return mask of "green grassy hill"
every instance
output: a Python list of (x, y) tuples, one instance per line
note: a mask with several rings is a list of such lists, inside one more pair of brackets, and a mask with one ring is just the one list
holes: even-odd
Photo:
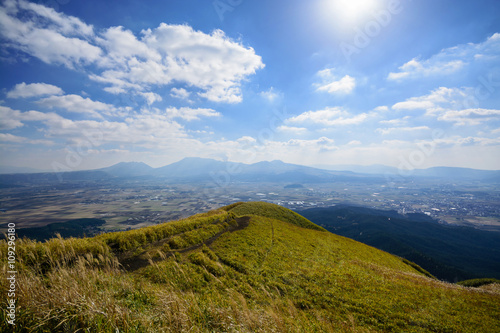
[(263, 202), (246, 202), (248, 203), (239, 202), (226, 207), (229, 210), (239, 216), (250, 215), (256, 215), (288, 222), (299, 226), (305, 228), (322, 231), (326, 231), (325, 229), (313, 223), (304, 217), (290, 210), (274, 204)]
[(458, 227), (439, 224), (431, 218), (415, 214), (406, 216), (400, 215), (394, 211), (385, 211), (362, 207), (338, 205), (330, 207), (306, 209), (299, 213), (330, 231), (337, 234), (354, 239), (377, 248), (405, 258), (416, 263), (440, 279), (452, 282), (477, 278), (495, 278), (500, 279), (500, 233), (474, 229), (469, 227)]
[[(500, 326), (500, 297), (498, 284), (473, 288), (440, 282), (425, 275), (425, 271), (410, 262), (350, 239), (332, 234), (285, 208), (263, 203), (239, 203), (183, 220), (135, 230), (81, 239), (53, 239), (43, 243), (26, 240), (17, 240), (17, 312), (15, 332), (118, 332), (414, 332), (492, 332)], [(3, 240), (0, 246), (3, 270), (6, 275), (7, 244)], [(6, 279), (0, 279), (2, 293), (8, 289)], [(6, 308), (6, 296), (2, 294), (0, 306)], [(5, 312), (1, 311), (0, 319), (5, 323)]]

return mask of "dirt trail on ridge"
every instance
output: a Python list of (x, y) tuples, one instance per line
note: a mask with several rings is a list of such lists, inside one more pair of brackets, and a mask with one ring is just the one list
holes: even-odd
[[(209, 246), (223, 234), (227, 232), (232, 232), (244, 229), (244, 228), (248, 227), (250, 220), (250, 216), (244, 216), (234, 219), (237, 223), (236, 225), (232, 225), (208, 239), (198, 244), (185, 248), (176, 250), (172, 250), (165, 254), (165, 258), (149, 258), (148, 253), (148, 249), (139, 254), (134, 256), (128, 256), (133, 251), (129, 251), (118, 256), (119, 262), (126, 271), (131, 272), (150, 265), (150, 261), (157, 262), (164, 260), (174, 255), (174, 253), (183, 253), (198, 249), (204, 245)], [(171, 238), (167, 238), (153, 243), (153, 247), (162, 245)]]

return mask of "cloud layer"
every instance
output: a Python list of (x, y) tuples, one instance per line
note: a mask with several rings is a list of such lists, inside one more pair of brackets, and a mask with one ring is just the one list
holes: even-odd
[(104, 89), (111, 93), (145, 92), (153, 86), (165, 86), (175, 82), (185, 84), (186, 88), (197, 90), (198, 96), (214, 102), (235, 103), (242, 102), (240, 83), (265, 65), (253, 49), (230, 39), (222, 30), (215, 30), (209, 34), (195, 30), (187, 25), (173, 25), (162, 23), (156, 28), (141, 31), (140, 36), (122, 27), (111, 27), (101, 31), (95, 31), (94, 27), (83, 22), (78, 18), (58, 13), (52, 9), (22, 0), (7, 0), (0, 9), (0, 33), (8, 49), (20, 51), (35, 57), (48, 64), (57, 64), (73, 69), (85, 68), (90, 78), (108, 86)]
[(326, 92), (331, 94), (344, 95), (352, 93), (356, 86), (356, 82), (355, 78), (349, 75), (345, 75), (340, 78), (334, 74), (335, 69), (331, 68), (327, 68), (318, 72), (317, 75), (321, 80), (321, 82), (315, 84), (317, 91), (322, 92)]
[(483, 42), (475, 44), (471, 43), (460, 45), (445, 49), (427, 59), (422, 60), (414, 58), (399, 67), (399, 71), (391, 72), (387, 75), (388, 80), (395, 80), (397, 81), (430, 77), (436, 77), (442, 75), (448, 75), (472, 66), (477, 65), (481, 66), (482, 64), (490, 62), (497, 62), (500, 58), (500, 33), (495, 33)]
[(42, 96), (47, 95), (59, 95), (64, 93), (62, 89), (56, 86), (44, 83), (37, 83), (27, 84), (23, 82), (18, 84), (11, 90), (7, 94), (7, 98), (11, 98), (15, 99), (20, 98), (26, 98)]
[[(83, 20), (25, 0), (5, 0), (0, 5), (0, 34), (2, 67), (13, 66), (9, 73), (19, 72), (6, 78), (0, 91), (0, 148), (5, 160), (24, 161), (31, 152), (35, 161), (45, 160), (49, 166), (54, 161), (65, 163), (73, 169), (107, 165), (126, 160), (142, 160), (158, 167), (186, 156), (217, 156), (246, 163), (278, 159), (300, 164), (373, 163), (397, 165), (422, 145), (434, 145), (436, 153), (424, 163), (432, 166), (461, 160), (462, 165), (482, 165), (481, 156), (488, 156), (487, 168), (495, 168), (499, 161), (500, 111), (498, 107), (500, 83), (500, 34), (477, 35), (474, 43), (466, 42), (440, 50), (425, 59), (412, 49), (395, 54), (382, 49), (372, 53), (385, 38), (373, 37), (371, 45), (359, 51), (364, 64), (359, 65), (354, 58), (350, 64), (323, 49), (307, 59), (301, 58), (312, 49), (291, 53), (273, 38), (224, 24), (226, 31), (210, 28), (207, 20), (176, 20), (176, 22), (196, 22), (198, 29), (186, 24), (158, 23), (160, 18), (141, 17), (141, 29), (134, 30), (127, 26), (96, 26), (110, 18), (103, 14), (92, 26)], [(83, 164), (68, 163), (68, 156), (85, 156)], [(302, 47), (297, 35), (289, 41), (296, 47)], [(74, 3), (68, 3), (64, 10), (75, 13)], [(267, 69), (256, 50), (262, 47)], [(375, 66), (366, 60), (373, 54)], [(430, 51), (430, 47), (414, 49)]]

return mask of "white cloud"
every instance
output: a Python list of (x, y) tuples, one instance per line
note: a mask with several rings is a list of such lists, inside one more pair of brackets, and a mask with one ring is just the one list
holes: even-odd
[(100, 56), (102, 51), (99, 47), (92, 45), (85, 39), (78, 38), (81, 36), (90, 37), (93, 33), (93, 28), (76, 18), (57, 13), (52, 9), (39, 5), (20, 0), (13, 5), (13, 1), (0, 8), (0, 34), (8, 41), (6, 45), (10, 48), (19, 50), (38, 58), (46, 63), (62, 64), (70, 68), (80, 65), (95, 62)]
[[(87, 120), (70, 120), (53, 113), (46, 113), (35, 111), (22, 112), (0, 106), (0, 117), (7, 115), (12, 121), (39, 123), (35, 125), (46, 138), (56, 142), (83, 147), (86, 157), (80, 168), (96, 165), (102, 165), (103, 161), (110, 164), (118, 162), (120, 158), (153, 161), (159, 166), (165, 164), (165, 155), (170, 162), (183, 157), (183, 152), (189, 151), (192, 156), (217, 156), (223, 154), (231, 160), (252, 163), (261, 160), (281, 159), (291, 163), (303, 164), (306, 159), (311, 164), (329, 162), (333, 164), (354, 164), (379, 163), (397, 166), (401, 163), (400, 156), (407, 156), (416, 150), (416, 144), (436, 143), (436, 151), (418, 167), (446, 165), (451, 157), (456, 165), (475, 167), (493, 167), (499, 164), (497, 154), (500, 143), (500, 138), (475, 136), (453, 136), (440, 138), (430, 141), (413, 141), (389, 139), (379, 143), (363, 144), (358, 140), (352, 140), (344, 145), (336, 145), (334, 140), (325, 136), (310, 140), (295, 139), (283, 141), (264, 140), (260, 141), (246, 135), (234, 141), (222, 140), (206, 142), (191, 138), (183, 126), (176, 122), (166, 113), (154, 110), (140, 115), (134, 114), (121, 121)], [(13, 134), (3, 133), (0, 139), (14, 144), (51, 144), (49, 140), (26, 140)], [(46, 155), (48, 168), (54, 160), (64, 161), (67, 152), (53, 149), (40, 155), (41, 161)], [(119, 147), (131, 145), (142, 152), (128, 152)], [(480, 156), (491, 156), (485, 165)], [(89, 137), (93, 138), (89, 147)]]
[(190, 140), (183, 127), (168, 116), (164, 114), (151, 112), (149, 113), (132, 115), (121, 121), (93, 120), (73, 120), (65, 118), (55, 113), (45, 113), (37, 111), (33, 111), (21, 112), (15, 110), (12, 114), (19, 122), (40, 122), (46, 126), (39, 129), (46, 137), (63, 139), (69, 142), (92, 141), (93, 147), (97, 147), (106, 143), (123, 144), (132, 144), (148, 148), (153, 148), (163, 146), (172, 146), (186, 140)]
[(301, 127), (296, 127), (290, 126), (282, 125), (276, 128), (278, 129), (276, 130), (284, 132), (289, 132), (297, 135), (306, 133), (308, 131), (307, 128)]
[(382, 128), (377, 129), (377, 132), (381, 133), (383, 135), (391, 134), (395, 132), (406, 133), (410, 132), (423, 131), (428, 131), (431, 129), (427, 126), (417, 126), (413, 127), (395, 127), (382, 129)]
[(225, 140), (210, 142), (203, 144), (203, 156), (214, 156), (223, 154), (227, 159), (244, 163), (253, 163), (264, 160), (273, 160), (278, 159), (289, 162), (302, 164), (309, 157), (313, 157), (318, 155), (322, 157), (329, 153), (338, 149), (333, 139), (324, 136), (317, 139), (306, 140), (298, 139), (293, 139), (285, 141), (263, 140), (257, 140), (249, 136), (245, 136), (233, 141), (227, 141)]
[(166, 114), (169, 119), (179, 118), (187, 121), (198, 120), (202, 117), (220, 117), (221, 114), (212, 109), (202, 108), (198, 108), (196, 109), (187, 107), (183, 107), (179, 108), (172, 107), (166, 109)]
[(317, 139), (308, 140), (302, 139), (293, 139), (286, 141), (267, 141), (264, 143), (265, 151), (268, 153), (274, 153), (279, 154), (293, 156), (301, 155), (303, 158), (309, 155), (328, 152), (337, 150), (338, 148), (335, 144), (334, 140), (327, 137), (321, 137)]
[(389, 73), (388, 78), (390, 80), (399, 80), (403, 79), (423, 76), (444, 75), (449, 74), (455, 72), (459, 70), (465, 66), (464, 62), (460, 60), (455, 60), (447, 62), (441, 63), (433, 63), (429, 60), (422, 63), (415, 59), (412, 60), (403, 65), (399, 67), (400, 71), (395, 73), (393, 72)]
[(60, 95), (64, 93), (62, 89), (56, 86), (44, 83), (37, 83), (27, 84), (24, 82), (16, 85), (12, 90), (7, 93), (7, 97), (15, 99), (16, 98), (26, 98), (38, 96), (49, 95)]
[(101, 65), (104, 67), (113, 67), (114, 64), (121, 65), (128, 59), (132, 59), (136, 57), (143, 59), (150, 59), (156, 62), (161, 62), (161, 55), (155, 50), (149, 47), (143, 42), (138, 40), (136, 36), (129, 30), (125, 30), (122, 26), (111, 27), (104, 31), (100, 37), (96, 41), (98, 45), (103, 47), (103, 49), (107, 52), (107, 56), (101, 60)]
[(282, 97), (282, 95), (281, 93), (276, 91), (277, 90), (273, 88), (275, 87), (271, 87), (269, 90), (260, 92), (260, 95), (267, 100), (272, 103)]
[[(499, 161), (497, 154), (500, 142), (500, 138), (462, 137), (456, 137), (431, 140), (401, 140), (389, 139), (378, 143), (362, 144), (358, 141), (354, 140), (344, 145), (335, 145), (335, 141), (327, 137), (309, 140), (296, 139), (284, 141), (267, 140), (260, 143), (250, 137), (251, 145), (240, 143), (236, 141), (222, 141), (212, 142), (202, 145), (206, 151), (213, 153), (223, 151), (229, 160), (250, 163), (265, 160), (279, 159), (291, 163), (304, 164), (306, 160), (309, 165), (320, 164), (378, 164), (391, 165), (397, 167), (407, 168), (408, 161), (402, 161), (422, 146), (436, 145), (434, 153), (423, 159), (421, 164), (410, 166), (422, 168), (443, 165), (451, 165), (469, 167), (497, 168)], [(489, 156), (488, 161), (484, 162), (484, 156)], [(254, 147), (255, 143), (259, 147)], [(452, 165), (448, 162), (452, 160)]]
[(484, 109), (478, 108), (474, 108), (476, 109), (452, 110), (445, 111), (442, 115), (438, 117), (438, 120), (453, 122), (457, 125), (478, 125), (485, 122), (490, 122), (495, 121), (500, 122), (500, 110)]
[(151, 92), (144, 92), (139, 94), (144, 97), (146, 100), (148, 105), (151, 105), (156, 102), (162, 101), (162, 97), (159, 95), (155, 93)]
[(9, 142), (16, 143), (31, 144), (35, 144), (52, 145), (54, 144), (52, 141), (48, 140), (32, 140), (28, 138), (14, 135), (9, 133), (0, 133), (0, 142)]
[(50, 109), (59, 108), (71, 112), (87, 114), (93, 117), (98, 118), (102, 117), (101, 113), (109, 113), (114, 110), (114, 106), (104, 103), (97, 101), (93, 101), (88, 98), (84, 98), (78, 95), (70, 94), (71, 95), (56, 96), (52, 96), (39, 100), (37, 103), (42, 106), (46, 107)]
[(131, 93), (147, 93), (152, 86), (164, 86), (176, 82), (200, 89), (199, 96), (215, 102), (235, 103), (242, 102), (241, 84), (249, 76), (264, 67), (261, 57), (255, 53), (254, 49), (228, 37), (220, 30), (215, 30), (209, 34), (195, 30), (187, 25), (173, 25), (162, 23), (156, 28), (143, 30), (140, 38), (122, 27), (111, 27), (99, 33), (94, 32), (93, 27), (84, 23), (77, 18), (58, 13), (51, 9), (22, 0), (18, 2), (6, 2), (0, 9), (0, 34), (6, 42), (2, 45), (8, 50), (22, 51), (49, 64), (61, 64), (71, 69), (84, 67), (91, 79), (109, 85), (103, 89), (113, 94)]
[(399, 71), (389, 73), (388, 80), (396, 80), (410, 79), (442, 75), (448, 75), (457, 72), (466, 67), (476, 63), (491, 61), (498, 61), (500, 48), (500, 34), (496, 33), (483, 42), (475, 44), (473, 43), (463, 44), (442, 50), (438, 53), (425, 60), (419, 60), (415, 58), (411, 60), (399, 67)]
[(471, 104), (476, 104), (474, 89), (469, 87), (457, 88), (451, 88), (441, 87), (424, 96), (410, 98), (405, 101), (394, 104), (391, 108), (398, 111), (405, 110), (424, 110), (426, 116), (434, 117), (440, 121), (452, 122), (456, 125), (468, 125), (470, 126), (483, 124), (494, 125), (500, 122), (500, 110), (479, 108), (475, 107), (471, 108)]
[[(0, 122), (2, 131), (29, 125), (35, 127), (40, 134), (44, 136), (43, 140), (24, 138), (16, 133), (2, 133), (0, 139), (7, 144), (2, 147), (17, 147), (14, 145), (41, 144), (49, 145), (49, 144), (78, 147), (82, 149), (85, 156), (90, 156), (97, 152), (104, 154), (103, 146), (106, 150), (115, 149), (132, 145), (136, 155), (137, 151), (148, 152), (147, 159), (162, 158), (168, 156), (183, 157), (182, 152), (189, 151), (191, 155), (196, 156), (211, 152), (221, 152), (226, 145), (223, 139), (221, 145), (210, 145), (192, 137), (191, 134), (196, 135), (196, 131), (189, 131), (174, 120), (178, 119), (193, 120), (203, 117), (216, 117), (221, 115), (211, 109), (191, 109), (187, 108), (171, 109), (167, 112), (153, 108), (149, 110), (142, 110), (142, 114), (131, 113), (124, 119), (112, 121), (100, 119), (94, 120), (74, 120), (66, 118), (53, 112), (27, 111), (23, 112), (6, 107), (0, 106)], [(48, 152), (52, 157), (46, 159), (48, 168), (55, 159), (65, 162), (66, 152), (53, 149)], [(103, 160), (100, 158), (86, 157), (84, 163), (79, 168), (95, 163), (100, 166)], [(101, 158), (109, 158), (108, 154)], [(40, 154), (40, 160), (44, 157)], [(6, 117), (7, 121), (3, 121)]]
[(398, 102), (391, 107), (395, 110), (412, 110), (419, 109), (426, 110), (435, 107), (435, 105), (433, 102), (423, 99), (413, 97), (408, 100), (403, 102)]
[(11, 130), (16, 128), (23, 127), (25, 122), (38, 121), (45, 122), (52, 121), (58, 119), (65, 119), (54, 113), (44, 113), (37, 111), (32, 111), (22, 112), (18, 110), (14, 110), (8, 107), (0, 106), (0, 130)]
[[(144, 85), (167, 85), (174, 81), (179, 82), (202, 89), (199, 95), (212, 101), (219, 102), (236, 103), (241, 101), (241, 81), (264, 66), (260, 56), (256, 55), (254, 50), (230, 39), (220, 30), (216, 30), (209, 34), (194, 30), (186, 25), (171, 25), (162, 23), (159, 27), (142, 31), (142, 37), (140, 41), (128, 32), (114, 29), (113, 34), (128, 35), (129, 44), (119, 47), (127, 49), (125, 60), (120, 62), (121, 66), (119, 70), (112, 68), (90, 78), (110, 84), (117, 89), (139, 89)], [(141, 50), (139, 47), (129, 47), (130, 44), (142, 43), (142, 49), (140, 56), (131, 52), (136, 49)], [(113, 51), (111, 56), (116, 59)]]
[(407, 124), (407, 120), (411, 117), (407, 116), (400, 119), (396, 119), (384, 120), (379, 121), (380, 124), (384, 124), (394, 126), (400, 126), (406, 124)]
[(439, 147), (452, 147), (473, 146), (496, 146), (500, 145), (500, 137), (493, 138), (479, 137), (470, 136), (464, 137), (457, 135), (453, 136), (447, 137), (440, 139), (435, 140), (431, 143), (435, 143)]
[(47, 19), (51, 24), (51, 28), (62, 33), (71, 35), (88, 36), (93, 35), (93, 27), (86, 24), (76, 17), (64, 15), (64, 14), (56, 12), (55, 10), (49, 7), (26, 1), (22, 0), (18, 1), (19, 8), (20, 8), (38, 16)]
[(354, 89), (356, 85), (355, 80), (354, 78), (348, 75), (343, 76), (340, 80), (331, 82), (318, 87), (316, 91), (324, 91), (333, 94), (347, 94), (351, 93)]
[(392, 110), (425, 110), (428, 115), (441, 112), (447, 108), (462, 108), (468, 104), (469, 97), (472, 95), (472, 88), (452, 88), (440, 87), (440, 88), (433, 90), (430, 94), (422, 96), (409, 98), (405, 101), (397, 103), (392, 106)]
[(25, 142), (29, 139), (22, 137), (17, 136), (7, 133), (0, 133), (0, 141), (4, 142), (8, 142), (21, 143)]
[(297, 116), (287, 119), (286, 122), (293, 123), (308, 124), (316, 124), (324, 126), (349, 125), (353, 125), (361, 123), (365, 121), (369, 116), (367, 113), (363, 113), (356, 115), (352, 115), (338, 107), (328, 107), (324, 109), (316, 111), (308, 111), (301, 114)]
[(248, 136), (243, 136), (236, 140), (239, 143), (245, 145), (251, 145), (257, 143), (257, 140), (255, 138)]
[(21, 120), (21, 112), (17, 110), (14, 110), (8, 107), (2, 106), (0, 106), (0, 130), (9, 130), (24, 126), (24, 125)]
[(356, 86), (356, 80), (352, 76), (346, 75), (339, 79), (334, 73), (334, 68), (330, 69), (325, 69), (318, 72), (317, 74), (322, 80), (322, 82), (314, 84), (317, 87), (316, 90), (322, 92), (327, 92), (331, 94), (339, 94), (343, 95), (352, 93), (352, 92)]
[(389, 110), (388, 106), (379, 106), (375, 108), (374, 107), (373, 111), (378, 112), (385, 112), (389, 111)]
[(202, 93), (198, 93), (199, 96), (207, 99), (214, 102), (221, 102), (234, 104), (242, 101), (241, 91), (239, 87), (235, 87), (233, 86), (229, 87), (219, 86), (215, 86)]
[(172, 96), (172, 97), (184, 100), (189, 100), (190, 94), (186, 89), (182, 88), (175, 88), (175, 87), (171, 89), (171, 93), (170, 96)]
[(290, 140), (286, 143), (287, 145), (296, 146), (303, 146), (301, 147), (313, 146), (317, 145), (321, 147), (329, 147), (333, 149), (337, 147), (334, 146), (334, 140), (327, 137), (320, 137), (320, 138), (313, 140), (300, 140), (294, 139)]

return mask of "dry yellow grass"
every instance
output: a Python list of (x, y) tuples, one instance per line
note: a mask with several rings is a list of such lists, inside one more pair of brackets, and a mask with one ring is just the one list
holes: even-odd
[[(203, 230), (208, 226), (230, 222), (237, 216), (228, 208), (176, 222), (171, 226), (161, 226), (85, 239), (53, 239), (46, 243), (18, 240), (16, 249), (18, 258), (16, 332), (196, 332), (430, 332), (493, 332), (500, 324), (500, 296), (497, 285), (476, 289), (447, 284), (425, 276), (399, 258), (346, 238), (322, 231), (302, 228), (286, 220), (266, 217), (254, 210), (247, 226), (225, 232), (209, 246), (187, 247), (184, 252), (156, 247), (173, 237), (200, 230), (198, 242), (204, 242)], [(144, 251), (158, 252), (157, 261), (150, 260), (149, 265), (133, 272), (124, 270), (119, 261), (122, 251), (128, 251), (135, 241)], [(6, 245), (3, 241), (0, 245), (3, 274), (7, 272), (5, 259)], [(6, 278), (0, 280), (0, 287), (3, 293), (7, 286)], [(5, 297), (1, 298), (0, 305), (5, 310)], [(5, 323), (5, 311), (0, 318)]]

